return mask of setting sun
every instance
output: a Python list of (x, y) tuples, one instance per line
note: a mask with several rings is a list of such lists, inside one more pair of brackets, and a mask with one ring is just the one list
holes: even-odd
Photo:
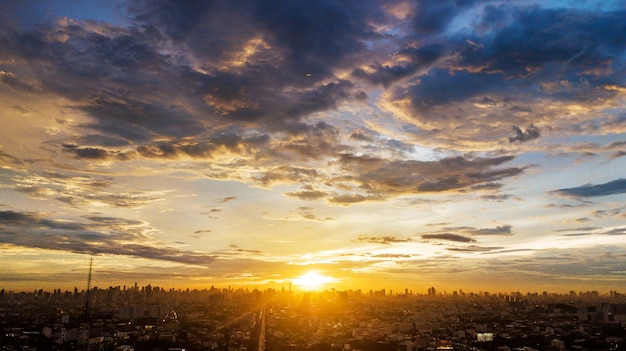
[(297, 278), (292, 280), (292, 282), (304, 289), (311, 290), (315, 290), (321, 288), (324, 284), (329, 283), (334, 281), (333, 277), (324, 276), (315, 271), (311, 271)]

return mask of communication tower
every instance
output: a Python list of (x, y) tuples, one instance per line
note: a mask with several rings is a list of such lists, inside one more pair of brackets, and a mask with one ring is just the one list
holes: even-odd
[(92, 273), (93, 258), (90, 258), (89, 270), (88, 277), (86, 294), (86, 298), (84, 316), (84, 321), (85, 323), (89, 323), (89, 317), (90, 313), (89, 309), (90, 295), (90, 287), (91, 283)]

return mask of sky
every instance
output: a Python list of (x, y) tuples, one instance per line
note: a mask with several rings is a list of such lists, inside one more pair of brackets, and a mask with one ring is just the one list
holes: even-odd
[(93, 262), (92, 287), (130, 286), (136, 283), (164, 287), (211, 287), (282, 288), (313, 275), (327, 288), (426, 292), (431, 285), (439, 291), (626, 291), (626, 5), (620, 1), (507, 1), (487, 0), (393, 1), (275, 0), (208, 1), (51, 1), (7, 0), (0, 3), (0, 286), (7, 290), (86, 287), (90, 258)]

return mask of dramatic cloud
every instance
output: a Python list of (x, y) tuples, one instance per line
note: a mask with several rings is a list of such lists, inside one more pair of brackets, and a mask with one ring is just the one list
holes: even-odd
[(379, 63), (373, 64), (366, 69), (360, 68), (355, 69), (352, 74), (356, 77), (361, 77), (366, 79), (372, 83), (379, 83), (386, 87), (392, 83), (403, 78), (414, 74), (422, 69), (426, 69), (445, 54), (445, 47), (440, 44), (433, 44), (417, 48), (413, 47), (407, 47), (393, 54), (395, 59), (403, 64), (391, 66), (386, 65), (384, 66)]
[[(495, 287), (519, 274), (518, 284), (544, 286), (562, 272), (582, 285), (591, 275), (568, 268), (598, 270), (602, 288), (616, 290), (614, 275), (604, 267), (624, 265), (626, 258), (613, 253), (614, 263), (598, 258), (597, 264), (577, 253), (581, 247), (600, 258), (623, 234), (626, 152), (625, 6), (619, 2), (576, 2), (420, 0), (307, 1), (299, 0), (184, 1), (156, 0), (101, 2), (77, 6), (67, 1), (42, 0), (37, 3), (0, 0), (0, 105), (0, 226), (1, 261), (7, 269), (0, 281), (48, 279), (43, 272), (26, 272), (25, 267), (55, 261), (55, 280), (68, 268), (56, 258), (79, 261), (94, 253), (106, 258), (108, 278), (145, 270), (149, 277), (161, 277), (174, 265), (177, 282), (279, 284), (308, 269), (325, 269), (347, 288), (358, 288), (358, 282), (399, 284), (437, 282), (458, 288), (459, 282), (478, 282), (477, 275), (489, 271)], [(549, 261), (553, 249), (564, 264)]]
[(578, 198), (596, 197), (613, 195), (626, 193), (626, 179), (618, 179), (607, 183), (595, 185), (585, 185), (573, 188), (566, 188), (553, 191), (551, 193), (562, 196)]
[[(523, 142), (537, 138), (542, 127), (559, 125), (561, 117), (552, 113), (545, 103), (567, 101), (582, 106), (600, 106), (608, 99), (614, 98), (614, 92), (590, 88), (603, 85), (606, 79), (624, 82), (615, 65), (615, 55), (626, 47), (617, 34), (625, 27), (620, 18), (621, 12), (605, 12), (589, 13), (571, 9), (544, 9), (537, 7), (513, 7), (509, 5), (487, 5), (473, 24), (462, 29), (447, 42), (448, 52), (453, 52), (425, 74), (418, 74), (418, 78), (388, 89), (386, 105), (392, 110), (399, 111), (422, 128), (434, 130), (444, 138), (453, 130), (461, 140), (496, 140), (509, 134), (502, 121), (531, 125), (525, 132), (515, 125), (509, 140)], [(460, 15), (454, 5), (448, 4), (440, 8), (433, 6), (440, 15), (434, 17), (435, 24), (427, 28), (443, 28), (451, 16)], [(537, 113), (543, 114), (540, 120), (534, 120)], [(588, 96), (597, 96), (597, 100), (590, 100)], [(597, 73), (602, 69), (607, 75)], [(427, 11), (415, 17), (426, 15)]]
[(137, 190), (129, 190), (125, 192), (118, 192), (111, 188), (111, 180), (103, 177), (90, 177), (86, 176), (45, 172), (40, 175), (33, 175), (26, 177), (18, 175), (12, 178), (11, 185), (3, 185), (35, 199), (45, 200), (52, 199), (77, 207), (89, 204), (101, 204), (116, 208), (135, 208), (163, 200), (163, 193)]
[[(476, 242), (477, 240), (472, 236), (509, 236), (515, 234), (512, 225), (504, 225), (493, 227), (483, 228), (465, 227), (447, 227), (445, 222), (441, 224), (435, 224), (430, 226), (433, 227), (443, 226), (441, 230), (422, 234), (421, 237), (424, 239), (434, 239), (464, 242)], [(462, 248), (450, 248), (451, 251), (467, 252), (478, 251), (478, 250)]]
[(38, 88), (37, 84), (33, 82), (29, 82), (21, 80), (14, 74), (10, 72), (0, 71), (0, 83), (5, 85), (18, 92), (25, 93), (33, 93), (37, 92)]
[(443, 0), (445, 1), (431, 2), (418, 2), (414, 10), (415, 14), (413, 20), (413, 24), (418, 33), (429, 34), (434, 34), (439, 33), (444, 30), (449, 25), (450, 21), (466, 8), (473, 3), (470, 1), (465, 1)]
[(469, 242), (475, 242), (476, 240), (472, 238), (456, 234), (443, 233), (441, 234), (427, 234), (421, 235), (422, 239), (429, 240), (437, 240), (448, 241), (468, 243)]
[[(466, 158), (462, 157), (448, 158), (430, 162), (407, 160), (387, 160), (378, 158), (345, 154), (340, 161), (342, 168), (355, 177), (354, 181), (358, 181), (360, 188), (366, 190), (367, 195), (359, 195), (363, 201), (372, 197), (379, 198), (384, 195), (393, 194), (432, 192), (442, 192), (462, 189), (477, 185), (488, 183), (522, 173), (523, 169), (515, 167), (509, 168), (494, 168), (513, 159), (509, 156), (493, 158)], [(348, 198), (343, 202), (349, 202)], [(358, 202), (356, 198), (352, 202)]]
[(189, 251), (183, 251), (154, 241), (149, 233), (155, 230), (143, 222), (110, 217), (92, 216), (87, 217), (85, 222), (78, 222), (63, 220), (51, 220), (42, 215), (30, 212), (0, 211), (0, 242), (5, 244), (94, 255), (105, 254), (155, 259), (195, 265), (207, 265), (215, 259), (210, 255)]
[(533, 125), (531, 125), (525, 130), (527, 131), (522, 131), (519, 127), (515, 126), (512, 127), (514, 135), (509, 137), (509, 142), (514, 142), (518, 141), (521, 142), (525, 142), (530, 140), (537, 139), (540, 135), (539, 129)]

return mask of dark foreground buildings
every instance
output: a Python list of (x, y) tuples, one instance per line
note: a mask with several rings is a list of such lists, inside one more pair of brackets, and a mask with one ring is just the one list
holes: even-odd
[[(442, 293), (431, 287), (426, 294), (414, 294), (406, 290), (401, 293), (381, 291), (350, 291), (296, 292), (269, 289), (265, 291), (234, 289), (181, 290), (134, 286), (103, 289), (94, 288), (89, 291), (56, 291), (10, 292), (0, 289), (0, 350), (261, 350), (378, 351), (458, 350), (467, 351), (494, 350), (501, 351), (546, 350), (626, 350), (626, 297), (616, 291), (604, 296), (595, 292), (561, 294), (535, 293)], [(85, 305), (90, 309), (85, 317)]]

